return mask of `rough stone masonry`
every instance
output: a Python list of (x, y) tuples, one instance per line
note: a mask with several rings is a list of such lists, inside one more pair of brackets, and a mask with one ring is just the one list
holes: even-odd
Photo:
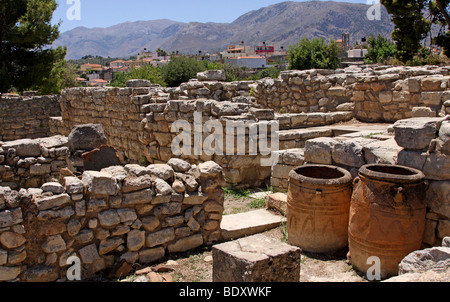
[(148, 263), (161, 259), (168, 253), (183, 252), (205, 244), (210, 244), (220, 239), (220, 223), (222, 218), (224, 193), (221, 187), (224, 183), (222, 167), (213, 162), (206, 162), (198, 165), (192, 165), (182, 160), (173, 158), (166, 164), (156, 164), (145, 167), (137, 165), (113, 166), (99, 171), (85, 171), (81, 177), (65, 177), (63, 185), (57, 182), (45, 183), (39, 188), (22, 189), (16, 191), (6, 187), (0, 187), (0, 281), (46, 281), (65, 280), (68, 266), (67, 259), (72, 256), (79, 257), (81, 264), (82, 279), (93, 277), (95, 273), (112, 267), (120, 261)]

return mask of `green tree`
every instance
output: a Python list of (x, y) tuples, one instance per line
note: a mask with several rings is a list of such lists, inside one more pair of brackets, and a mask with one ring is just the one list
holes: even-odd
[(173, 57), (170, 62), (162, 67), (162, 72), (164, 80), (169, 87), (178, 87), (181, 83), (189, 81), (189, 79), (196, 78), (198, 72), (206, 71), (205, 65), (194, 58), (189, 57), (185, 56)]
[(396, 45), (395, 43), (390, 41), (381, 35), (378, 35), (378, 37), (374, 37), (373, 35), (368, 38), (368, 42), (369, 46), (367, 55), (365, 57), (365, 61), (370, 64), (377, 63), (381, 63), (389, 59), (394, 58), (397, 52)]
[(301, 70), (318, 68), (321, 69), (335, 69), (339, 67), (340, 60), (338, 59), (339, 48), (333, 39), (329, 44), (324, 38), (315, 38), (311, 40), (308, 38), (304, 38), (298, 43), (290, 47), (288, 60), (290, 64), (290, 69), (299, 69)]
[(35, 89), (43, 84), (45, 79), (49, 77), (54, 67), (54, 64), (64, 59), (66, 52), (65, 48), (51, 49), (46, 47), (54, 42), (59, 36), (59, 24), (55, 25), (51, 24), (52, 17), (57, 5), (56, 0), (0, 0), (0, 92), (6, 92), (11, 89), (14, 88), (20, 91), (28, 89)]
[(62, 89), (73, 87), (77, 87), (81, 85), (76, 81), (77, 73), (77, 65), (71, 64), (65, 60), (61, 60), (54, 63), (54, 64), (49, 76), (47, 77), (43, 77), (41, 86), (38, 89), (39, 94), (43, 95), (54, 94), (60, 94)]
[(127, 73), (123, 72), (119, 72), (114, 74), (114, 78), (112, 82), (111, 81), (111, 86), (118, 87), (125, 87), (128, 80), (133, 79), (141, 79), (148, 80), (153, 83), (163, 85), (161, 86), (166, 86), (162, 73), (161, 69), (150, 64), (143, 66), (139, 68), (132, 69), (131, 71)]
[(400, 61), (405, 62), (410, 61), (421, 48), (420, 42), (426, 37), (431, 28), (431, 22), (424, 17), (423, 10), (426, 9), (430, 0), (381, 0), (380, 2), (385, 6), (389, 14), (392, 14), (392, 20), (395, 25), (394, 30), (391, 35), (393, 39), (397, 42), (397, 52), (396, 56)]

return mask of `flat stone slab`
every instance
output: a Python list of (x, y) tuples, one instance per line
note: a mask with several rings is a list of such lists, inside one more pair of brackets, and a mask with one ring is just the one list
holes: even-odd
[(212, 247), (213, 263), (213, 282), (299, 282), (300, 278), (300, 259), (301, 249), (282, 242), (279, 240), (259, 234), (233, 241), (216, 245)]
[(257, 210), (243, 213), (228, 215), (224, 215), (222, 219), (221, 225), (222, 239), (226, 241), (241, 238), (259, 233), (278, 227), (282, 221), (286, 221), (285, 217), (276, 214), (266, 209)]

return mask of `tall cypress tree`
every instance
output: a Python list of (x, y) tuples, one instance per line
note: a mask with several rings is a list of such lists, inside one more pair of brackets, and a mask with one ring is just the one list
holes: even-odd
[(28, 89), (37, 89), (50, 74), (55, 63), (64, 59), (66, 52), (65, 48), (50, 49), (49, 45), (59, 37), (59, 24), (55, 25), (51, 24), (52, 17), (57, 5), (56, 0), (0, 0), (0, 92), (6, 92), (13, 88), (20, 91)]
[(403, 62), (411, 60), (421, 47), (420, 41), (425, 38), (431, 27), (431, 22), (426, 19), (423, 14), (423, 10), (427, 7), (429, 0), (381, 0), (380, 2), (385, 6), (389, 14), (392, 14), (392, 20), (395, 25), (395, 29), (392, 33), (392, 37), (397, 43), (397, 58)]

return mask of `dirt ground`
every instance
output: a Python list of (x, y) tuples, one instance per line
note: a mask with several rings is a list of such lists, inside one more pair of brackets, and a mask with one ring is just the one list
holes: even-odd
[[(135, 272), (131, 275), (119, 281), (123, 282), (199, 282), (212, 282), (212, 269), (213, 263), (211, 247), (207, 246), (189, 252), (171, 255), (168, 256), (164, 261), (148, 266), (135, 265)], [(334, 255), (318, 255), (303, 253), (301, 257), (300, 282), (367, 282), (348, 263), (346, 257), (346, 250)], [(257, 199), (246, 196), (235, 196), (231, 194), (226, 194), (225, 201), (225, 210), (224, 215), (247, 212), (263, 206), (262, 200), (258, 197)], [(282, 225), (280, 227), (264, 232), (263, 234), (280, 240), (286, 242), (285, 236)]]

